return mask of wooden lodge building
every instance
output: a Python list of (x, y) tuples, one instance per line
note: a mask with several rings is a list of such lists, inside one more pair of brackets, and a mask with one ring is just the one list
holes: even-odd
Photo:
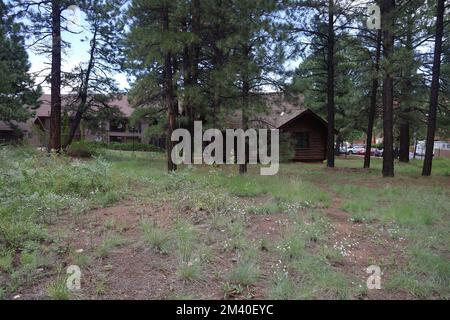
[[(293, 161), (318, 162), (324, 161), (326, 157), (327, 122), (311, 110), (303, 107), (303, 99), (298, 99), (297, 103), (285, 100), (283, 94), (261, 94), (266, 105), (266, 111), (258, 114), (249, 120), (249, 127), (256, 128), (279, 129), (282, 133), (288, 133), (293, 141), (293, 151), (289, 153), (294, 155)], [(132, 141), (155, 144), (159, 147), (164, 147), (164, 142), (156, 142), (145, 138), (144, 132), (148, 125), (143, 123), (136, 128), (131, 129), (128, 125), (128, 120), (131, 116), (133, 109), (128, 102), (127, 96), (123, 96), (122, 98), (112, 102), (111, 105), (118, 108), (124, 116), (120, 123), (111, 122), (105, 123), (105, 130), (98, 133), (90, 132), (87, 128), (77, 132), (76, 139), (94, 140), (106, 142), (128, 142)], [(44, 146), (37, 135), (36, 131), (48, 132), (50, 124), (50, 98), (47, 94), (41, 98), (41, 106), (35, 110), (35, 116), (26, 123), (16, 125), (24, 134), (24, 138), (32, 145), (39, 147)], [(0, 121), (0, 143), (11, 139), (13, 132), (11, 127)], [(232, 118), (226, 121), (224, 127), (231, 129), (240, 128), (241, 118), (238, 111)]]
[[(257, 128), (280, 129), (280, 135), (288, 134), (293, 142), (293, 149), (290, 153), (294, 155), (292, 161), (311, 162), (323, 162), (326, 158), (326, 149), (328, 126), (326, 121), (310, 109), (304, 108), (303, 97), (294, 102), (286, 100), (282, 94), (265, 94), (264, 99), (267, 105), (266, 112), (262, 112), (249, 120), (249, 127)], [(237, 112), (229, 124), (230, 127), (235, 129), (241, 126), (242, 113)]]

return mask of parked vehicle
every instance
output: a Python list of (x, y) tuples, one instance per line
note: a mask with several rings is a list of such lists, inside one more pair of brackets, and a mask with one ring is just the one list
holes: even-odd
[(339, 154), (349, 154), (348, 152), (348, 148), (345, 146), (341, 146), (339, 149)]
[(375, 149), (374, 156), (377, 157), (383, 157), (384, 150), (382, 149)]
[(352, 149), (352, 154), (361, 155), (361, 154), (364, 155), (365, 153), (365, 149), (366, 149), (365, 145), (354, 145)]

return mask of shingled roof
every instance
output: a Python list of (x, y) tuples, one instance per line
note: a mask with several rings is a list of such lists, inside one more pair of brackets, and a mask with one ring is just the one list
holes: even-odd
[[(249, 120), (249, 126), (259, 126), (257, 125), (278, 129), (287, 123), (309, 110), (303, 106), (303, 97), (299, 97), (296, 103), (289, 101), (280, 93), (268, 93), (261, 95), (266, 107), (266, 111), (252, 116)], [(242, 117), (242, 111), (237, 110), (231, 118), (227, 120), (227, 125), (234, 129), (240, 128)]]
[[(51, 107), (51, 96), (48, 94), (44, 94), (39, 100), (41, 104), (40, 107), (34, 110), (36, 114), (36, 118), (39, 117), (50, 117)], [(120, 99), (115, 99), (108, 103), (111, 107), (116, 107), (120, 109), (124, 116), (129, 117), (131, 116), (134, 110), (129, 104), (127, 96), (123, 95)], [(68, 96), (63, 95), (62, 100), (63, 108), (68, 102)]]
[(16, 127), (22, 131), (27, 132), (28, 132), (30, 128), (29, 127), (26, 123), (20, 123), (15, 121), (11, 121), (10, 123), (4, 121), (0, 121), (0, 131), (13, 131), (15, 128)]

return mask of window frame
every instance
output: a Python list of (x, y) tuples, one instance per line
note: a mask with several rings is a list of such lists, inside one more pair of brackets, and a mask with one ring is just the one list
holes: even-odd
[(295, 148), (298, 150), (306, 150), (311, 149), (310, 137), (310, 133), (308, 132), (296, 132), (295, 135), (295, 142), (296, 140)]

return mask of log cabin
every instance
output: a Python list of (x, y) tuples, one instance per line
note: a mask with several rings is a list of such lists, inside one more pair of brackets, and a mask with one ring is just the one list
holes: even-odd
[[(284, 95), (276, 93), (277, 94), (263, 94), (263, 100), (266, 106), (265, 111), (249, 119), (248, 127), (255, 128), (279, 129), (281, 134), (287, 134), (293, 142), (290, 154), (293, 154), (291, 161), (306, 162), (323, 162), (326, 158), (326, 150), (328, 126), (327, 122), (321, 117), (310, 109), (304, 107), (303, 97), (299, 97), (296, 102), (284, 98)], [(237, 112), (229, 123), (232, 128), (236, 129), (241, 126), (242, 112)]]

